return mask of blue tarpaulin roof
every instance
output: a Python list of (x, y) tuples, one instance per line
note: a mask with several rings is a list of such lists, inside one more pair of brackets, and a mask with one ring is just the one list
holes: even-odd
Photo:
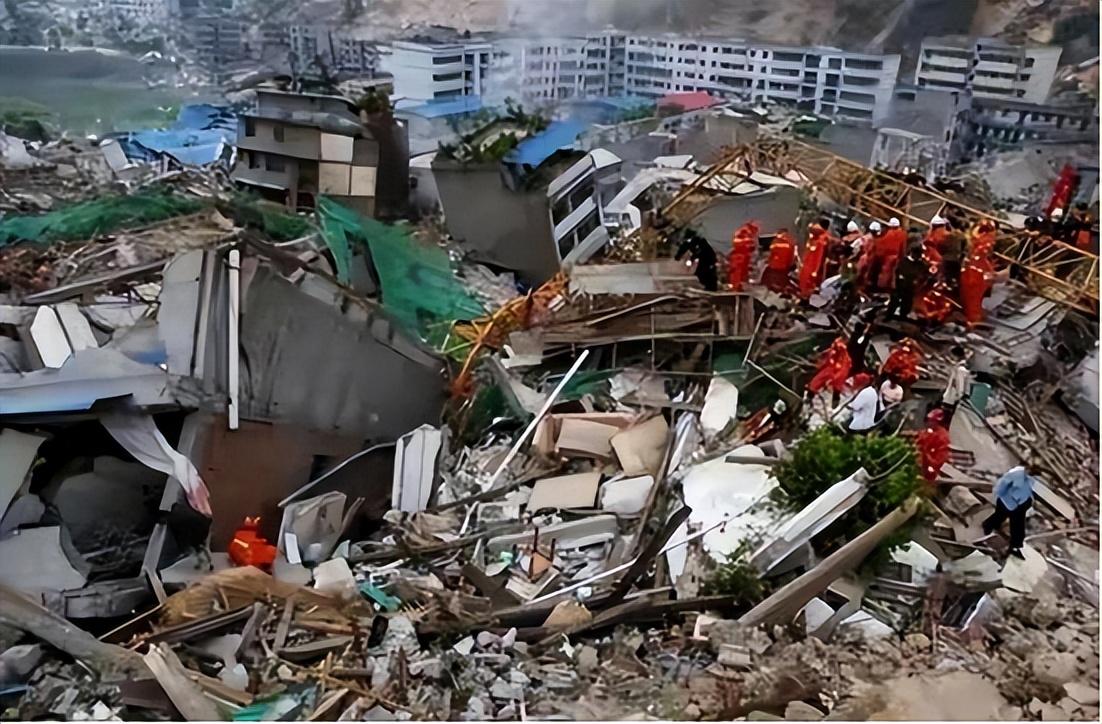
[(135, 131), (119, 136), (117, 140), (129, 159), (137, 161), (149, 161), (161, 154), (169, 155), (184, 165), (206, 165), (217, 161), (221, 155), (224, 145), (235, 141), (237, 129), (237, 116), (228, 108), (206, 104), (194, 104), (181, 107), (176, 120), (170, 128)]
[(403, 112), (429, 119), (477, 112), (483, 108), (480, 96), (473, 95), (471, 96), (461, 96), (453, 99), (435, 100), (416, 106), (404, 109)]
[(587, 128), (586, 124), (573, 121), (556, 121), (549, 124), (543, 132), (525, 139), (505, 155), (503, 162), (536, 168), (558, 150), (572, 146), (576, 140)]

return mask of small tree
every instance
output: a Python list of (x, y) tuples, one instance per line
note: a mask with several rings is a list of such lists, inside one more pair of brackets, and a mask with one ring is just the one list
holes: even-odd
[[(910, 497), (925, 495), (926, 488), (921, 481), (915, 448), (906, 440), (897, 436), (844, 436), (830, 427), (824, 426), (810, 433), (798, 443), (787, 458), (774, 467), (773, 473), (780, 485), (773, 496), (775, 502), (791, 510), (799, 510), (808, 505), (834, 484), (852, 475), (863, 466), (871, 478), (868, 493), (852, 510), (830, 526), (818, 536), (819, 546), (826, 551), (832, 551), (882, 519)], [(905, 542), (909, 527), (890, 538), (881, 548), (885, 550)]]

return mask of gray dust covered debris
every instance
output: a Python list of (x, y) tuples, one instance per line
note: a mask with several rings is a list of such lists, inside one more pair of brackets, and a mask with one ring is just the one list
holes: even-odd
[[(702, 268), (764, 197), (779, 218), (763, 220), (762, 239), (779, 248), (789, 227), (808, 259), (804, 230), (820, 217), (871, 222), (798, 172), (731, 174), (692, 157), (629, 200), (586, 196), (637, 212), (597, 234), (590, 263), (563, 263), (536, 284), (517, 283), (520, 271), (480, 265), (440, 218), (390, 224), (325, 194), (301, 211), (242, 193), (221, 167), (129, 169), (126, 179), (65, 181), (43, 196), (58, 145), (44, 145), (0, 198), (0, 559), (0, 698), (5, 718), (96, 720), (445, 720), (1098, 719), (1098, 444), (1082, 420), (1092, 404), (1084, 370), (1097, 369), (1097, 318), (999, 268), (978, 324), (953, 311), (935, 323), (888, 313), (889, 295), (869, 286), (847, 297), (823, 282), (803, 299), (756, 246), (744, 282), (718, 285)], [(561, 185), (607, 156), (567, 145), (532, 177)], [(1022, 464), (1031, 465), (1028, 515), (1010, 514), (1009, 531), (985, 527)], [(793, 116), (761, 118), (762, 133), (787, 138)], [(871, 390), (873, 414), (862, 428), (860, 397)], [(557, 233), (541, 215), (539, 240)]]

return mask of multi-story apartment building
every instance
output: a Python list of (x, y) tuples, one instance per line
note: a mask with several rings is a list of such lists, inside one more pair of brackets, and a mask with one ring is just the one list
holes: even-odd
[(708, 92), (719, 97), (754, 102), (775, 102), (818, 113), (875, 123), (887, 114), (900, 62), (899, 55), (853, 53), (830, 47), (792, 47), (756, 44), (741, 40), (638, 35), (606, 31), (581, 38), (532, 41), (525, 50), (523, 87), (530, 98), (554, 100), (624, 94), (657, 98), (673, 92)]
[(605, 31), (580, 37), (545, 38), (522, 44), (520, 62), (524, 80), (521, 86), (526, 97), (543, 100), (559, 100), (624, 95), (626, 90), (625, 63), (626, 35), (611, 31)]
[(1059, 47), (1041, 46), (1029, 47), (1017, 46), (992, 38), (939, 37), (923, 39), (915, 73), (915, 84), (920, 87), (936, 89), (969, 91), (973, 96), (1042, 103), (1047, 99), (1057, 71), (1061, 51)]
[(171, 10), (171, 0), (98, 0), (96, 7), (102, 12), (109, 13), (118, 18), (141, 23), (162, 23), (168, 20)]
[(291, 25), (288, 30), (288, 40), (289, 48), (300, 65), (306, 66), (319, 59), (333, 72), (373, 75), (377, 71), (379, 55), (374, 43), (353, 36), (347, 33), (323, 25)]
[(235, 181), (252, 187), (285, 203), (291, 208), (312, 208), (321, 193), (330, 196), (368, 216), (375, 214), (376, 178), (380, 163), (380, 145), (362, 121), (358, 111), (348, 99), (338, 96), (288, 93), (269, 89), (259, 89), (255, 111), (244, 114), (238, 127), (237, 160), (231, 175)]
[(973, 101), (971, 111), (962, 122), (961, 134), (965, 137), (968, 151), (1016, 148), (1031, 142), (1060, 143), (1085, 143), (1098, 141), (1099, 122), (1096, 106), (1088, 104), (1072, 105), (1053, 105), (1035, 104), (1014, 100), (979, 98)]
[(493, 45), (486, 42), (399, 42), (392, 43), (388, 52), (381, 58), (380, 67), (393, 75), (395, 94), (400, 98), (415, 101), (426, 101), (476, 95), (486, 95)]

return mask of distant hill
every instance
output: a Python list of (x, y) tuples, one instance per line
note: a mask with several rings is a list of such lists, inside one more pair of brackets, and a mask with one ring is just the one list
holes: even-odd
[(1094, 0), (770, 0), (510, 0), (306, 0), (302, 3), (256, 2), (260, 6), (296, 6), (301, 17), (357, 29), (363, 36), (381, 39), (441, 25), (474, 32), (515, 32), (547, 35), (579, 33), (609, 25), (628, 30), (655, 32), (690, 32), (792, 44), (827, 44), (855, 50), (880, 50), (910, 54), (923, 36), (954, 34), (991, 35), (1018, 41), (1061, 44), (1066, 48), (1066, 62), (1077, 62), (1098, 54), (1098, 3)]

